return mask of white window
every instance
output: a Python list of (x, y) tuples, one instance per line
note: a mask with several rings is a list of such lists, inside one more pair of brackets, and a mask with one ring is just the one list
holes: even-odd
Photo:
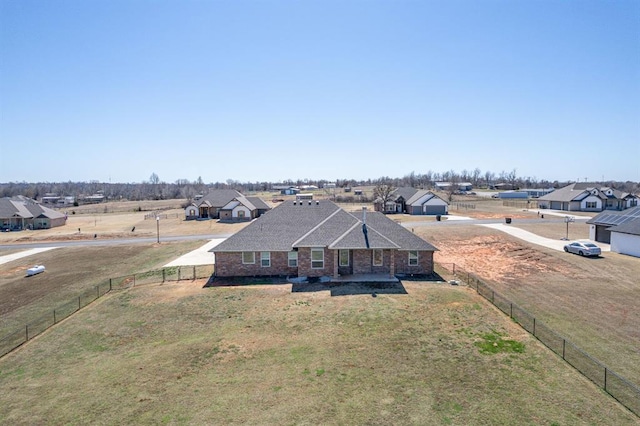
[(597, 208), (597, 202), (586, 202), (586, 208), (589, 209), (593, 209)]
[(339, 250), (339, 266), (344, 267), (349, 266), (349, 250)]
[(261, 252), (261, 266), (264, 267), (270, 267), (270, 252)]
[(238, 210), (237, 214), (238, 218), (244, 218), (245, 216), (245, 211), (243, 210)]
[(324, 267), (324, 249), (322, 248), (312, 248), (311, 251), (311, 267), (314, 269), (323, 269)]
[(293, 252), (288, 252), (288, 266), (291, 267), (297, 267), (298, 265), (298, 252), (296, 251), (291, 251)]
[(382, 266), (383, 264), (383, 250), (381, 249), (373, 249), (373, 266)]
[(417, 266), (418, 264), (418, 251), (409, 251), (408, 256), (408, 262), (410, 266)]
[(243, 252), (242, 255), (242, 260), (243, 264), (254, 264), (255, 262), (255, 253), (253, 252)]

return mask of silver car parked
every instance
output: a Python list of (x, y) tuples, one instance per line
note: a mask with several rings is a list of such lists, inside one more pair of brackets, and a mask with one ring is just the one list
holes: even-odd
[(601, 255), (601, 249), (596, 245), (592, 243), (586, 242), (580, 242), (576, 241), (571, 243), (564, 246), (564, 251), (580, 255), (581, 256), (597, 256)]

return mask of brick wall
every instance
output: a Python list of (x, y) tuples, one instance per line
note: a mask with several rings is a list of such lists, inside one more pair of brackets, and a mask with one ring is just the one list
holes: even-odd
[(301, 276), (313, 277), (328, 276), (333, 276), (334, 256), (334, 251), (326, 248), (324, 250), (324, 268), (320, 269), (315, 269), (311, 268), (311, 248), (299, 248), (298, 253), (298, 275)]
[(270, 252), (271, 260), (271, 267), (261, 267), (260, 252), (255, 252), (255, 264), (242, 264), (242, 252), (223, 252), (215, 254), (216, 261), (215, 270), (216, 275), (221, 277), (236, 276), (278, 276), (282, 275), (289, 276), (297, 276), (297, 268), (290, 268), (288, 265), (288, 252)]
[(395, 254), (395, 261), (396, 267), (395, 273), (400, 274), (429, 274), (433, 272), (433, 252), (429, 251), (420, 251), (418, 254), (418, 265), (414, 266), (409, 266), (408, 261), (409, 256), (408, 251), (397, 251)]
[(391, 250), (383, 250), (383, 264), (380, 266), (373, 266), (373, 250), (353, 250), (353, 274), (389, 274), (390, 272)]

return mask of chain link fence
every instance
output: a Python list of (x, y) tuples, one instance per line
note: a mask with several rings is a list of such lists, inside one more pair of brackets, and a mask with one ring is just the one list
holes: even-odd
[(614, 372), (602, 363), (556, 332), (525, 310), (502, 295), (496, 292), (488, 285), (473, 274), (452, 263), (450, 264), (436, 264), (436, 270), (442, 277), (450, 277), (465, 283), (483, 297), (515, 321), (522, 327), (578, 371), (604, 390), (636, 415), (640, 416), (640, 387)]
[(214, 271), (213, 265), (198, 265), (196, 266), (183, 266), (171, 267), (108, 279), (93, 287), (86, 290), (73, 299), (42, 315), (29, 322), (25, 326), (0, 338), (0, 358), (28, 341), (111, 291), (123, 290), (139, 286), (186, 280), (206, 279), (212, 276)]

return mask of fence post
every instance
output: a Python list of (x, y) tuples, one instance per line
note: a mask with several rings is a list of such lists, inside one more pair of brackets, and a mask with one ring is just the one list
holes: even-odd
[(53, 312), (54, 322), (55, 325), (57, 323), (56, 318), (56, 312), (54, 308)]
[(536, 326), (536, 319), (534, 316), (533, 321), (533, 336), (535, 336)]
[(565, 359), (565, 353), (566, 341), (564, 338), (563, 340), (562, 357), (564, 361)]
[(29, 339), (28, 328), (28, 323), (25, 327), (26, 335), (26, 341), (30, 340)]
[(604, 390), (608, 392), (607, 389), (607, 369), (605, 366), (604, 371)]
[(192, 281), (196, 279), (196, 267), (194, 264), (193, 269), (193, 277)]
[(97, 294), (97, 298), (96, 298), (97, 300), (100, 296), (99, 286), (96, 286)]
[(166, 282), (165, 281), (166, 275), (166, 271), (163, 267), (162, 272), (162, 283)]
[(455, 277), (456, 273), (456, 265), (457, 264), (453, 263), (453, 274)]
[(112, 278), (110, 278), (109, 281), (109, 289), (111, 292), (112, 288)]
[(513, 303), (510, 303), (510, 318), (513, 318)]
[(496, 291), (492, 290), (492, 300), (491, 298), (492, 304), (496, 305), (495, 304), (494, 300), (495, 298), (495, 292)]
[(136, 276), (137, 275), (133, 274), (133, 287), (135, 287), (136, 283)]
[(179, 265), (178, 270), (178, 281), (180, 281), (181, 277), (181, 268)]
[(79, 296), (78, 299), (78, 309), (81, 309), (81, 296)]

